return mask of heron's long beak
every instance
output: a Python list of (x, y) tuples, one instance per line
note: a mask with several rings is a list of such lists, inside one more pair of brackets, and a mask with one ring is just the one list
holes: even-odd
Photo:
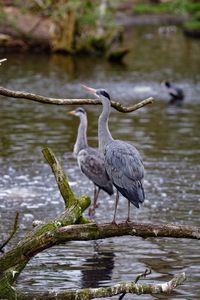
[(89, 87), (85, 85), (81, 84), (82, 87), (89, 92), (93, 94), (97, 93), (96, 92), (96, 89)]
[(67, 114), (75, 116), (73, 115), (75, 115), (75, 111), (74, 110), (72, 111), (67, 112)]

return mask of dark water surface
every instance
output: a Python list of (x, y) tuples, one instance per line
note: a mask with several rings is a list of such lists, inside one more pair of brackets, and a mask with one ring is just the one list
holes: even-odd
[[(108, 90), (112, 98), (128, 104), (153, 95), (156, 99), (156, 103), (135, 112), (126, 115), (113, 110), (110, 117), (110, 129), (114, 137), (132, 142), (141, 151), (146, 171), (144, 185), (146, 193), (146, 200), (143, 207), (139, 210), (132, 208), (132, 220), (143, 222), (187, 224), (199, 226), (200, 200), (199, 194), (200, 184), (200, 133), (200, 41), (187, 39), (179, 31), (160, 37), (156, 27), (139, 28), (127, 32), (127, 45), (131, 47), (131, 52), (127, 57), (124, 65), (112, 65), (101, 59), (85, 57), (81, 58), (73, 58), (55, 55), (49, 57), (44, 55), (6, 55), (9, 61), (2, 65), (0, 71), (1, 85), (10, 89), (23, 90), (53, 97), (76, 98), (89, 96), (81, 89), (80, 82), (95, 87), (102, 87)], [(27, 100), (13, 99), (1, 97), (0, 124), (1, 131), (0, 140), (0, 239), (5, 239), (10, 228), (16, 211), (20, 211), (20, 229), (12, 244), (30, 230), (34, 219), (53, 218), (63, 210), (64, 206), (52, 174), (41, 153), (41, 147), (48, 145), (62, 162), (70, 181), (76, 193), (92, 195), (92, 184), (81, 174), (71, 153), (76, 136), (78, 121), (65, 113), (73, 107), (38, 104)], [(200, 299), (200, 241), (181, 239), (158, 239), (154, 238), (144, 239), (137, 237), (119, 237), (101, 241), (79, 242), (72, 242), (59, 247), (55, 247), (36, 256), (27, 266), (18, 280), (18, 287), (35, 292), (73, 288), (106, 286), (123, 281), (131, 281), (146, 268), (152, 268), (152, 274), (145, 282), (164, 282), (179, 272), (185, 271), (188, 278), (186, 282), (170, 296), (162, 297), (162, 299)], [(178, 83), (185, 90), (186, 98), (183, 107), (171, 107), (167, 106), (168, 96), (159, 83), (166, 79), (170, 79)], [(110, 198), (102, 192), (100, 196), (100, 206), (96, 214), (97, 222), (110, 222), (113, 215), (114, 197)], [(88, 112), (89, 124), (88, 132), (90, 145), (97, 146), (97, 120), (102, 106), (85, 106)], [(127, 201), (121, 197), (117, 220), (126, 220)], [(133, 296), (127, 295), (125, 299), (161, 299), (153, 296)]]

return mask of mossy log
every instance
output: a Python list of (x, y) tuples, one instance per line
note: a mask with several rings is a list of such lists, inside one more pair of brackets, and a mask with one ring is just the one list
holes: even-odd
[(57, 229), (63, 226), (66, 226), (71, 224), (89, 222), (86, 218), (81, 216), (83, 212), (90, 204), (90, 199), (86, 196), (77, 197), (69, 186), (67, 178), (60, 164), (54, 154), (49, 148), (45, 148), (43, 151), (44, 156), (50, 165), (55, 176), (59, 188), (65, 202), (65, 211), (53, 220), (47, 221), (38, 226), (24, 237), (14, 248), (0, 257), (0, 299), (16, 299), (17, 292), (12, 285), (31, 258), (40, 252), (52, 246), (61, 243), (54, 236)]

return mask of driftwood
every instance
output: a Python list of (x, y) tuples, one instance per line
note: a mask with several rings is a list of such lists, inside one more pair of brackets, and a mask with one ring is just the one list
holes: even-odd
[[(0, 95), (13, 98), (20, 98), (34, 101), (46, 104), (67, 105), (82, 105), (86, 104), (97, 105), (101, 104), (100, 100), (90, 99), (67, 99), (51, 98), (31, 93), (18, 91), (10, 90), (3, 87), (0, 87)], [(112, 101), (112, 107), (121, 112), (128, 113), (136, 110), (148, 104), (153, 103), (153, 99), (154, 98), (150, 97), (134, 105), (130, 106), (123, 106), (120, 102)]]
[[(148, 224), (122, 223), (117, 225), (109, 224), (96, 224), (92, 223), (88, 224), (88, 219), (82, 215), (83, 211), (90, 205), (90, 199), (86, 196), (77, 197), (69, 186), (66, 176), (60, 164), (54, 154), (48, 147), (43, 150), (44, 156), (51, 167), (56, 179), (59, 188), (65, 202), (65, 211), (53, 220), (47, 221), (37, 226), (12, 249), (0, 257), (0, 299), (4, 298), (9, 299), (32, 299), (31, 295), (23, 294), (12, 286), (30, 259), (38, 253), (55, 245), (59, 245), (72, 240), (92, 240), (105, 238), (114, 236), (129, 235), (133, 235), (145, 237), (170, 237), (200, 239), (200, 229), (196, 227), (180, 225), (159, 224)], [(87, 289), (72, 291), (67, 291), (56, 295), (53, 293), (46, 293), (41, 296), (34, 296), (34, 299), (90, 299), (110, 296), (122, 293), (161, 293), (170, 291), (185, 280), (185, 274), (183, 273), (178, 275), (168, 283), (160, 284), (121, 283), (113, 287), (93, 289)]]

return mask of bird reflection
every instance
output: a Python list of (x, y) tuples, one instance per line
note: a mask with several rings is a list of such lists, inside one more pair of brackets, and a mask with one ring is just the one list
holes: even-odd
[(111, 249), (101, 249), (101, 246), (96, 242), (95, 241), (94, 251), (95, 251), (92, 257), (86, 259), (84, 265), (83, 263), (82, 276), (81, 282), (82, 284), (82, 288), (96, 288), (102, 285), (102, 283), (106, 281), (110, 281), (112, 277), (112, 271), (114, 267), (114, 258), (115, 256), (114, 251), (113, 253)]

